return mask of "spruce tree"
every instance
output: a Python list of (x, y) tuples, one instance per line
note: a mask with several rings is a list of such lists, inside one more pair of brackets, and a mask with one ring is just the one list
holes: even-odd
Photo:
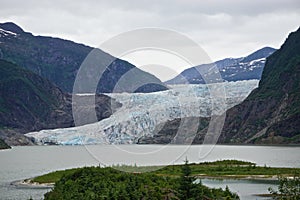
[(179, 189), (180, 195), (180, 199), (191, 199), (193, 195), (194, 184), (193, 183), (195, 180), (195, 178), (191, 176), (191, 169), (188, 163), (188, 161), (186, 157), (185, 163), (182, 167), (182, 173), (180, 179)]

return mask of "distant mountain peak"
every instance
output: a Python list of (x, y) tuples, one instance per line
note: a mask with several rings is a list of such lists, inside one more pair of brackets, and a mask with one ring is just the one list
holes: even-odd
[[(260, 79), (265, 63), (265, 59), (273, 53), (276, 49), (269, 47), (265, 47), (256, 51), (245, 57), (235, 58), (227, 58), (217, 61), (213, 63), (201, 65), (186, 69), (181, 73), (177, 76), (172, 79), (165, 82), (167, 84), (187, 84), (185, 83), (194, 84), (205, 84), (206, 82), (200, 73), (201, 69), (210, 65), (215, 65), (219, 70), (221, 76), (223, 80), (230, 81), (248, 80), (255, 79)], [(221, 80), (217, 79), (215, 80), (210, 80), (209, 84), (210, 83)], [(207, 73), (205, 76), (209, 77)]]
[(258, 88), (253, 91), (243, 102), (227, 111), (226, 115), (226, 119), (219, 142), (239, 143), (272, 144), (299, 144), (300, 142), (300, 95), (300, 35), (300, 28), (295, 32), (290, 33), (288, 37), (280, 49), (275, 52), (266, 59), (266, 64), (264, 68)]
[(265, 58), (271, 55), (276, 49), (275, 49), (271, 47), (264, 47), (252, 53), (244, 58), (241, 62), (249, 62), (251, 61), (260, 59)]
[(24, 30), (20, 27), (14, 23), (12, 22), (7, 22), (5, 23), (0, 23), (0, 28), (14, 33), (21, 34), (19, 33), (24, 33)]

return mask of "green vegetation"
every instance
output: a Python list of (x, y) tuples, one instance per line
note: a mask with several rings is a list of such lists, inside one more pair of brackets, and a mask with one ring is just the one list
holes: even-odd
[(280, 49), (276, 51), (267, 58), (260, 82), (259, 87), (252, 91), (250, 95), (240, 104), (228, 110), (226, 120), (223, 129), (223, 138), (221, 135), (219, 142), (234, 142), (258, 144), (299, 144), (300, 124), (300, 38), (300, 27), (297, 31), (290, 33), (288, 37)]
[(73, 168), (75, 169), (70, 169), (59, 171), (52, 172), (41, 176), (36, 177), (32, 179), (32, 182), (43, 183), (54, 183), (58, 181), (64, 176), (66, 176), (72, 174), (78, 170), (80, 169), (76, 168)]
[(291, 115), (300, 114), (299, 100), (300, 94), (299, 88), (300, 88), (299, 70), (300, 62), (300, 28), (299, 30), (290, 34), (286, 41), (279, 50), (274, 53), (268, 57), (267, 62), (265, 66), (259, 88), (248, 97), (248, 99), (261, 99), (274, 98), (281, 99), (286, 97), (287, 93), (292, 101), (291, 101), (287, 111)]
[[(129, 173), (110, 168), (91, 167), (87, 167), (79, 169), (68, 170), (61, 172), (49, 173), (48, 178), (56, 179), (60, 176), (61, 178), (56, 182), (53, 190), (45, 194), (45, 200), (76, 199), (84, 200), (87, 199), (116, 199), (120, 200), (151, 199), (187, 199), (191, 200), (204, 199), (239, 199), (237, 195), (229, 191), (228, 187), (225, 191), (221, 189), (211, 189), (201, 184), (201, 181), (197, 183), (195, 181), (195, 177), (191, 176), (191, 168), (187, 161), (182, 165), (177, 167), (181, 170), (180, 177), (163, 176), (155, 174), (155, 172), (143, 173)], [(47, 175), (40, 180), (47, 179)], [(38, 180), (37, 177), (34, 181)]]
[(272, 188), (269, 188), (269, 190), (273, 197), (273, 199), (288, 200), (296, 200), (300, 199), (300, 178), (299, 174), (297, 175), (293, 175), (295, 176), (291, 179), (290, 179), (286, 177), (279, 177), (279, 182), (278, 191), (276, 191)]
[(197, 178), (205, 177), (222, 178), (268, 178), (276, 176), (282, 177), (283, 182), (287, 180), (285, 177), (289, 177), (300, 173), (300, 169), (296, 168), (273, 168), (266, 166), (258, 166), (254, 163), (250, 162), (234, 160), (219, 160), (221, 161), (199, 163), (199, 164), (192, 163), (190, 164), (186, 161), (184, 165), (171, 165), (163, 168), (160, 166), (145, 166), (141, 167), (137, 166), (114, 166), (111, 168), (90, 167), (53, 172), (45, 175), (34, 178), (32, 181), (40, 183), (55, 183), (54, 189), (45, 195), (46, 200), (53, 199), (141, 199), (142, 196), (146, 199), (237, 199), (236, 195), (230, 192), (228, 188), (224, 190), (218, 189), (211, 189), (202, 185), (201, 181), (197, 184), (192, 184), (198, 182)]
[(1, 149), (5, 149), (12, 148), (10, 146), (5, 143), (1, 138), (0, 140), (0, 151)]
[[(18, 87), (22, 87), (23, 90), (25, 90), (23, 94), (26, 94), (27, 90), (32, 90), (34, 93), (36, 95), (43, 101), (48, 104), (57, 104), (56, 99), (52, 97), (48, 90), (52, 87), (53, 88), (54, 88), (51, 83), (37, 75), (12, 63), (0, 59), (0, 84), (2, 91), (6, 91), (15, 86)], [(17, 90), (16, 89), (14, 95), (17, 95), (19, 91)], [(0, 100), (3, 101), (3, 99)]]
[[(63, 39), (40, 36), (35, 36), (30, 33), (25, 32), (18, 26), (12, 23), (5, 23), (0, 25), (5, 30), (8, 26), (15, 29), (19, 29), (18, 33), (18, 37), (9, 36), (5, 37), (0, 37), (1, 58), (31, 71), (49, 80), (65, 92), (72, 92), (76, 75), (83, 61), (94, 48)], [(148, 92), (159, 91), (167, 89), (159, 79), (152, 75), (137, 68), (133, 65), (127, 62), (113, 57), (99, 49), (97, 57), (104, 66), (109, 65), (109, 70), (106, 70), (99, 81), (98, 89), (98, 93), (112, 92), (117, 82), (125, 73), (134, 68), (136, 69), (134, 75), (131, 80), (127, 80), (125, 88), (127, 92), (132, 88), (136, 88), (134, 86), (137, 82), (144, 83), (155, 83), (153, 84), (149, 84), (140, 91)], [(110, 62), (114, 62), (111, 65)]]
[[(208, 162), (197, 164), (192, 163), (190, 166), (193, 176), (204, 177), (226, 178), (230, 177), (231, 178), (246, 178), (250, 176), (255, 176), (262, 175), (268, 177), (276, 176), (280, 174), (284, 176), (289, 176), (300, 170), (300, 169), (290, 168), (273, 168), (265, 166), (256, 166), (256, 164), (249, 162), (240, 161), (234, 160), (223, 160), (225, 161)], [(177, 176), (180, 174), (180, 165), (174, 166), (168, 166), (155, 172), (159, 174)]]
[[(50, 111), (58, 106), (59, 102), (58, 97), (52, 94), (56, 89), (51, 83), (35, 74), (18, 66), (14, 64), (0, 59), (0, 90), (1, 94), (0, 99), (0, 126), (2, 127), (21, 128), (25, 126), (31, 127), (35, 124), (29, 124), (28, 121), (34, 118), (40, 118), (43, 120), (45, 120)], [(23, 116), (24, 121), (19, 120)]]
[[(300, 173), (300, 169), (296, 168), (276, 168), (265, 166), (256, 166), (256, 164), (251, 162), (235, 160), (222, 160), (218, 161), (210, 162), (205, 162), (197, 164), (193, 163), (189, 164), (189, 168), (191, 169), (191, 176), (202, 177), (228, 178), (246, 178), (252, 176), (264, 175), (266, 178), (280, 175), (284, 177), (292, 176), (296, 173)], [(159, 166), (135, 166), (120, 165), (112, 167), (119, 170), (133, 173), (138, 172), (138, 173), (145, 172), (165, 177), (180, 177), (182, 173), (182, 165), (170, 165), (165, 167)], [(68, 169), (66, 170), (53, 172), (37, 177), (32, 180), (33, 182), (44, 183), (52, 183), (56, 182), (61, 179), (63, 175), (71, 174), (77, 171), (79, 169)]]

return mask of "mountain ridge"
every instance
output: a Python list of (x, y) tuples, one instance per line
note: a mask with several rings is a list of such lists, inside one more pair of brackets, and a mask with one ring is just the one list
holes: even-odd
[[(27, 132), (35, 130), (59, 128), (66, 127), (70, 127), (74, 126), (74, 122), (72, 112), (72, 95), (67, 93), (63, 93), (60, 89), (47, 80), (30, 71), (20, 67), (10, 62), (0, 59), (0, 125), (0, 137), (7, 143), (11, 145), (25, 145), (32, 144), (32, 142), (22, 135)], [(113, 111), (111, 105), (113, 105), (115, 109), (122, 105), (120, 104), (109, 97), (105, 95), (95, 95), (96, 105), (94, 108), (96, 110), (98, 120), (99, 120), (109, 117)]]
[(222, 134), (219, 141), (229, 143), (233, 142), (252, 143), (300, 143), (300, 70), (300, 27), (297, 31), (290, 33), (288, 37), (280, 49), (273, 53), (268, 59), (258, 88), (254, 90), (242, 103), (228, 110), (226, 119)]
[[(210, 74), (201, 74), (201, 69), (210, 66), (216, 66), (218, 69), (223, 80), (228, 81), (234, 81), (256, 79), (260, 79), (264, 66), (265, 58), (272, 54), (276, 50), (271, 47), (264, 47), (257, 50), (245, 57), (233, 58), (227, 58), (219, 60), (213, 63), (205, 64), (193, 67), (186, 69), (177, 76), (172, 79), (165, 82), (167, 84), (205, 84), (206, 82), (202, 76), (203, 75), (209, 77)], [(213, 82), (219, 82), (222, 80), (210, 80)]]
[[(19, 26), (11, 22), (0, 24), (0, 58), (11, 62), (30, 70), (43, 77), (46, 78), (59, 87), (65, 92), (72, 92), (75, 79), (78, 71), (82, 63), (87, 56), (94, 48), (68, 40), (46, 36), (34, 36), (31, 32), (26, 32)], [(129, 71), (135, 68), (135, 72), (134, 76), (130, 77), (132, 80), (122, 87), (122, 92), (132, 92), (132, 89), (135, 82), (140, 82), (144, 83), (138, 92), (152, 92), (166, 90), (167, 88), (158, 78), (151, 74), (143, 71), (137, 68), (129, 62), (116, 58), (98, 48), (98, 56), (100, 60), (112, 61), (109, 66), (101, 66), (106, 68), (98, 84), (97, 93), (111, 93), (121, 77)], [(147, 85), (144, 81), (140, 81), (144, 79), (149, 80), (152, 85)], [(97, 66), (104, 65), (104, 63), (97, 63)]]
[[(254, 89), (243, 102), (227, 110), (225, 122), (220, 136), (218, 140), (218, 144), (300, 144), (300, 53), (300, 27), (297, 31), (290, 33), (288, 37), (280, 49), (271, 54), (267, 59), (258, 88)], [(198, 130), (193, 142), (195, 144), (202, 144), (206, 134), (210, 118), (197, 117), (189, 119), (184, 118), (171, 120), (164, 124), (156, 136), (151, 137), (141, 138), (139, 142), (149, 144), (153, 143), (158, 144), (164, 144), (169, 142), (175, 137), (182, 120), (191, 120), (190, 126), (195, 130)]]
[(21, 27), (12, 22), (7, 22), (5, 23), (0, 23), (0, 27), (4, 29), (5, 30), (6, 30), (16, 33), (21, 33), (25, 32)]

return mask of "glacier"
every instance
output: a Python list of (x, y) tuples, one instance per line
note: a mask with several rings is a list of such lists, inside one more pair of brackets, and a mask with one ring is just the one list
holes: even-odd
[(139, 138), (146, 136), (151, 136), (155, 135), (156, 127), (160, 124), (176, 118), (191, 117), (208, 117), (212, 115), (217, 115), (223, 113), (228, 109), (243, 101), (249, 94), (254, 89), (258, 86), (259, 80), (245, 80), (247, 81), (226, 82), (210, 84), (184, 85), (172, 85), (170, 90), (152, 93), (115, 93), (105, 94), (111, 97), (122, 103), (122, 107), (120, 108), (108, 118), (95, 123), (76, 127), (47, 130), (43, 130), (36, 132), (31, 132), (24, 135), (33, 138), (36, 143), (41, 145), (44, 144), (73, 145), (98, 144), (134, 144), (138, 142)]

